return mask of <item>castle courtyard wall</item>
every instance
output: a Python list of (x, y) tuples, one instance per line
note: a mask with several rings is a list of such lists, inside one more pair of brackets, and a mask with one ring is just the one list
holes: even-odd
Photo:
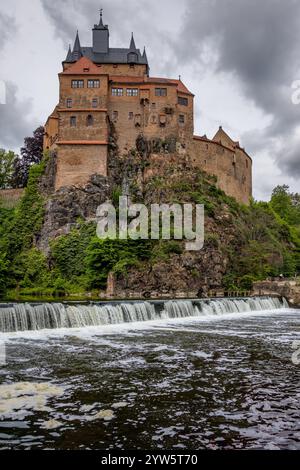
[(241, 149), (232, 150), (216, 142), (195, 137), (193, 143), (193, 151), (191, 155), (191, 160), (192, 164), (208, 173), (217, 176), (217, 186), (224, 191), (228, 195), (233, 197), (240, 203), (248, 204), (252, 195), (252, 159)]

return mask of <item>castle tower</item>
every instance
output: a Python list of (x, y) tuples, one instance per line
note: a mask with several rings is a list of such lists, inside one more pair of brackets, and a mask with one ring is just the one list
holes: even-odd
[(99, 24), (94, 26), (93, 31), (93, 53), (96, 54), (107, 54), (109, 51), (109, 32), (108, 25), (104, 25), (103, 23), (102, 12), (102, 8), (100, 11), (100, 20)]

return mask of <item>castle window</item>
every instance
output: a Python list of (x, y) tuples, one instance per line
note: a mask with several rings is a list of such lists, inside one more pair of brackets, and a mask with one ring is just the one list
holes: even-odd
[(93, 126), (94, 122), (94, 119), (92, 115), (88, 115), (87, 117), (86, 124), (88, 127), (91, 126)]
[(129, 120), (132, 120), (134, 116), (134, 113), (133, 112), (129, 112), (128, 117)]
[(100, 81), (98, 80), (88, 80), (88, 88), (99, 88), (100, 86)]
[(157, 117), (154, 115), (152, 115), (151, 120), (152, 124), (156, 124), (157, 122)]
[(180, 114), (179, 117), (179, 122), (180, 124), (184, 124), (185, 122), (185, 116), (182, 114)]
[(248, 160), (246, 160), (246, 168), (248, 168)]
[(156, 103), (152, 103), (152, 109), (156, 109)]
[(155, 96), (167, 96), (167, 88), (155, 88)]
[(72, 80), (71, 86), (73, 87), (71, 88), (84, 88), (84, 80)]
[(188, 98), (180, 97), (178, 97), (178, 104), (184, 106), (188, 106)]
[(130, 66), (134, 66), (134, 64), (138, 62), (138, 57), (136, 53), (134, 52), (130, 52), (128, 55), (128, 64), (129, 62)]
[(97, 108), (98, 106), (98, 99), (96, 98), (95, 97), (92, 101), (92, 106), (93, 108)]
[(117, 64), (113, 64), (113, 68), (118, 68), (118, 65)]
[(123, 88), (112, 88), (112, 96), (123, 96)]
[(118, 118), (118, 111), (113, 111), (112, 117), (113, 121), (116, 121)]
[(138, 89), (136, 88), (127, 88), (127, 96), (138, 96)]
[(70, 119), (70, 126), (72, 127), (76, 127), (77, 121), (76, 116), (71, 116)]
[(71, 108), (72, 106), (72, 99), (68, 98), (66, 101), (66, 104), (67, 108)]
[(85, 68), (83, 69), (85, 73), (88, 73), (90, 69), (89, 68)]

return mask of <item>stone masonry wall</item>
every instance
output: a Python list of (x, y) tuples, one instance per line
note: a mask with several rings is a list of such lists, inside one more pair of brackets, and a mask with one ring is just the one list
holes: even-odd
[(107, 175), (107, 145), (60, 145), (57, 160), (57, 173), (55, 185), (55, 189), (57, 190), (62, 187), (75, 186), (84, 186), (89, 182), (91, 175), (97, 174), (105, 176)]
[(191, 163), (210, 174), (217, 176), (218, 180), (217, 184), (225, 193), (233, 197), (241, 203), (248, 204), (252, 194), (252, 160), (247, 154), (240, 149), (232, 150), (216, 142), (208, 140), (195, 138), (193, 152), (191, 156)]

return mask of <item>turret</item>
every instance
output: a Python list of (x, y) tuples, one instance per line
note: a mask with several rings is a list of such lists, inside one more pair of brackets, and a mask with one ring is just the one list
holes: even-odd
[(130, 41), (129, 51), (127, 55), (128, 61), (128, 63), (132, 65), (138, 63), (138, 51), (136, 48), (134, 37), (132, 32), (131, 43)]
[(76, 61), (80, 59), (83, 56), (80, 41), (78, 31), (77, 32), (76, 37), (72, 54), (72, 59)]
[(109, 51), (109, 32), (108, 25), (104, 25), (103, 23), (102, 12), (102, 8), (100, 11), (100, 21), (98, 25), (94, 25), (93, 32), (93, 51), (96, 55), (98, 53), (107, 54)]

